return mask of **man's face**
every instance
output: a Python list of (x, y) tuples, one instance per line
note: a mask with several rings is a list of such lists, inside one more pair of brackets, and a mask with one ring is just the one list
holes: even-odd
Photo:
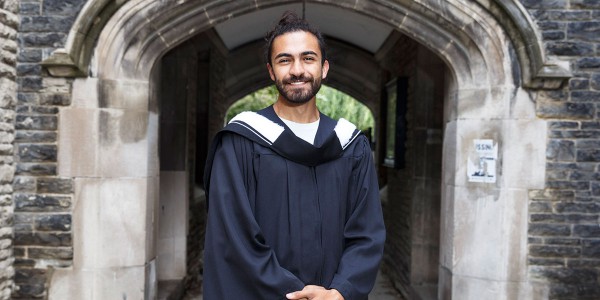
[(301, 31), (287, 33), (279, 36), (274, 39), (272, 45), (271, 58), (271, 63), (267, 65), (271, 78), (275, 83), (280, 95), (289, 102), (297, 104), (302, 104), (307, 102), (314, 98), (320, 88), (322, 79), (326, 78), (329, 66), (327, 60), (321, 65), (322, 57), (317, 38), (313, 34)]

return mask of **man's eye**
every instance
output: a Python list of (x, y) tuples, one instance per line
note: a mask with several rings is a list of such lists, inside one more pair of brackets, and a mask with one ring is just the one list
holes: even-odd
[(304, 59), (308, 61), (313, 61), (316, 60), (312, 57), (305, 57)]

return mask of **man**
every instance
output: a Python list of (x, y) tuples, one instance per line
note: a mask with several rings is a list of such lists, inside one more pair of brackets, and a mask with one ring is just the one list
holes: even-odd
[(385, 237), (377, 180), (368, 140), (350, 123), (342, 119), (337, 122), (318, 112), (315, 97), (329, 70), (322, 35), (292, 13), (286, 13), (267, 37), (267, 69), (280, 94), (273, 105), (256, 113), (245, 112), (235, 117), (215, 139), (207, 162), (205, 186), (208, 198), (208, 215), (204, 259), (204, 281), (203, 296), (205, 300), (262, 299), (366, 299), (373, 286), (382, 254)]

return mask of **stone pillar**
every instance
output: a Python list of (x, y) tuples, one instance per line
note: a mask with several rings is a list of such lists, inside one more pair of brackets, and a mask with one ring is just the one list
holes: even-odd
[(17, 85), (16, 80), (16, 66), (17, 46), (16, 39), (19, 22), (18, 15), (18, 0), (0, 0), (0, 128), (0, 299), (10, 299), (14, 284), (13, 280), (15, 272), (13, 266), (14, 259), (13, 250), (13, 218), (12, 183), (15, 170), (13, 162), (14, 124)]

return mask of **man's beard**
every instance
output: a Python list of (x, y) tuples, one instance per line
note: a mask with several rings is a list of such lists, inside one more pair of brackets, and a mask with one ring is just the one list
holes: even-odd
[[(297, 76), (291, 76), (290, 78), (282, 80), (275, 80), (276, 87), (280, 94), (288, 101), (295, 104), (302, 104), (307, 102), (311, 100), (317, 94), (320, 89), (321, 85), (321, 78), (314, 79), (313, 77)], [(298, 81), (307, 82), (311, 84), (308, 90), (304, 87), (300, 88), (295, 88), (291, 83)]]

